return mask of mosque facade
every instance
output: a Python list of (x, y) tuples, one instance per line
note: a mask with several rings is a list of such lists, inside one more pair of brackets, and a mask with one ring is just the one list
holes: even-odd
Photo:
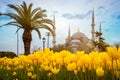
[(68, 35), (65, 41), (65, 44), (64, 44), (66, 48), (70, 51), (74, 53), (77, 51), (85, 50), (83, 51), (87, 52), (90, 52), (90, 50), (95, 50), (92, 42), (93, 41), (95, 40), (95, 32), (94, 27), (95, 29), (94, 16), (94, 9), (92, 12), (92, 22), (91, 26), (92, 28), (91, 35), (92, 35), (91, 39), (90, 39), (83, 33), (79, 31), (79, 28), (77, 32), (72, 35), (70, 33), (70, 26), (68, 30)]

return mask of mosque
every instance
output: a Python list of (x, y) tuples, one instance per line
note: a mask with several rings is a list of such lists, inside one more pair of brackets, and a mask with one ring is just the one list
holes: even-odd
[[(88, 53), (92, 51), (98, 51), (99, 50), (97, 46), (96, 48), (93, 44), (93, 41), (95, 41), (95, 29), (94, 14), (94, 10), (93, 8), (92, 14), (92, 18), (91, 29), (92, 27), (91, 32), (91, 36), (92, 36), (90, 40), (84, 33), (83, 33), (79, 31), (79, 28), (77, 32), (72, 35), (71, 35), (70, 31), (70, 27), (69, 26), (68, 32), (68, 36), (66, 37), (64, 45), (65, 49), (69, 50), (71, 52), (75, 53), (77, 51), (86, 51), (84, 52)], [(53, 38), (53, 47), (57, 46), (56, 45), (56, 34), (55, 30), (56, 32), (55, 21), (55, 15), (53, 18), (54, 24), (54, 28), (53, 29), (54, 33)], [(100, 26), (100, 30), (99, 30), (101, 33), (101, 23)]]
[(92, 25), (91, 23), (92, 31), (91, 32), (92, 38), (90, 39), (83, 33), (78, 30), (77, 32), (72, 35), (70, 33), (70, 26), (68, 30), (68, 35), (66, 39), (64, 44), (67, 49), (72, 52), (75, 53), (76, 51), (83, 50), (86, 52), (90, 52), (92, 50), (96, 50), (94, 46), (93, 45), (92, 41), (96, 40), (95, 39), (95, 32), (94, 27), (95, 29), (94, 16), (94, 9), (92, 12)]

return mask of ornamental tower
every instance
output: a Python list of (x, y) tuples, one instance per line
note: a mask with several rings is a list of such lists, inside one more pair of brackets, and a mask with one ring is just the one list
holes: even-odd
[(101, 34), (100, 37), (100, 39), (102, 34), (101, 27), (101, 23), (100, 21), (99, 32)]
[(69, 24), (68, 36), (68, 40), (70, 40), (71, 35), (70, 30), (70, 26)]
[(94, 19), (94, 10), (93, 8), (92, 15), (92, 25), (91, 23), (92, 29), (91, 33), (92, 35), (92, 41), (96, 40), (95, 39), (94, 37), (95, 33), (95, 29), (94, 31), (95, 26)]
[(101, 21), (100, 23), (99, 32), (101, 32)]

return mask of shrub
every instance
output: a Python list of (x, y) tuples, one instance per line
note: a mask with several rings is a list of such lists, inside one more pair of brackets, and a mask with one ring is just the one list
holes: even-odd
[(13, 58), (17, 56), (14, 52), (9, 52), (1, 51), (0, 54), (0, 58), (4, 57)]

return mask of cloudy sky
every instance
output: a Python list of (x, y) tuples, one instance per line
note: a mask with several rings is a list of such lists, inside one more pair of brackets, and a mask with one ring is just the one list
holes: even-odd
[[(91, 38), (91, 23), (92, 11), (94, 7), (95, 21), (95, 28), (96, 32), (99, 28), (100, 22), (102, 27), (103, 37), (105, 38), (105, 42), (106, 42), (112, 45), (116, 43), (116, 42), (120, 42), (120, 9), (119, 4), (120, 6), (120, 0), (2, 0), (0, 2), (0, 12), (5, 13), (12, 12), (13, 10), (8, 7), (7, 4), (11, 4), (18, 5), (22, 3), (24, 1), (28, 4), (31, 3), (33, 3), (33, 8), (40, 7), (47, 10), (47, 14), (48, 18), (53, 19), (53, 15), (55, 14), (56, 20), (56, 40), (57, 44), (63, 44), (65, 41), (65, 39), (67, 36), (69, 25), (71, 30), (71, 35), (78, 31), (78, 27), (80, 30), (80, 32), (84, 33), (90, 40)], [(16, 52), (17, 50), (17, 34), (15, 33), (17, 28), (14, 26), (7, 26), (0, 28), (0, 51), (11, 51)], [(32, 38), (33, 38), (31, 47), (31, 51), (35, 49), (33, 48), (38, 48), (38, 47), (42, 48), (42, 40), (39, 39), (37, 33), (33, 31), (32, 34), (33, 34)], [(19, 53), (23, 53), (24, 51), (22, 39), (22, 36), (23, 30), (20, 30), (19, 33)], [(10, 17), (0, 16), (0, 25), (2, 25), (10, 21)], [(42, 34), (42, 37), (46, 37), (46, 30), (40, 30)], [(50, 37), (50, 47), (52, 47), (52, 37)]]

